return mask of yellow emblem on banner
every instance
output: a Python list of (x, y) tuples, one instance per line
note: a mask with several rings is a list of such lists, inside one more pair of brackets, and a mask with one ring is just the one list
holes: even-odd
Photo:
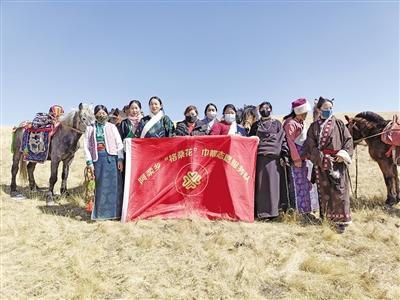
[(200, 185), (202, 179), (201, 175), (197, 172), (189, 172), (183, 177), (183, 181), (182, 186), (187, 189), (185, 190), (194, 189)]

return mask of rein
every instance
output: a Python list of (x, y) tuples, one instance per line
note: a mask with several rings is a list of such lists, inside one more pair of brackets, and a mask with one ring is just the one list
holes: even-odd
[[(355, 169), (356, 167), (355, 174), (355, 191), (354, 189), (355, 198), (358, 199), (358, 151), (356, 146), (355, 150), (356, 158), (355, 157), (356, 164)], [(354, 141), (355, 145), (356, 144), (364, 140), (369, 139), (373, 137), (379, 136), (387, 132), (396, 131), (400, 131), (400, 130), (392, 129), (388, 129), (390, 130), (383, 130), (383, 131), (376, 134), (371, 135)]]
[(355, 198), (358, 199), (358, 151), (356, 146), (355, 151), (356, 156), (355, 159), (356, 164), (355, 167), (356, 170), (354, 171), (356, 172), (355, 177), (355, 189), (354, 194), (355, 192)]
[(357, 143), (367, 139), (369, 139), (373, 137), (379, 136), (387, 132), (394, 131), (400, 131), (400, 130), (391, 129), (389, 130), (385, 130), (387, 131), (383, 130), (382, 132), (375, 134), (365, 137), (364, 137), (353, 142), (353, 143)]
[(65, 124), (61, 124), (61, 126), (68, 128), (72, 130), (81, 134), (84, 134), (85, 132), (81, 130), (75, 128), (71, 126)]
[(73, 125), (71, 126), (61, 123), (61, 125), (74, 131), (80, 133), (78, 134), (83, 134), (86, 132), (81, 130), (80, 130), (74, 127), (78, 124), (77, 118), (81, 119), (80, 118), (80, 116), (76, 114), (75, 114), (73, 118)]

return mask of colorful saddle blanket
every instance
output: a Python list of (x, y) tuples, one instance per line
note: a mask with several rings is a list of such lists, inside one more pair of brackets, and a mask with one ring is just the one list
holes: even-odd
[(20, 149), (23, 154), (23, 160), (27, 161), (39, 163), (44, 163), (48, 156), (50, 146), (51, 134), (53, 130), (53, 127), (46, 127), (40, 129), (30, 128), (26, 128), (24, 132), (22, 140), (21, 149)]
[(382, 142), (393, 146), (400, 146), (400, 117), (396, 115), (394, 115), (392, 121), (388, 123), (383, 132), (381, 136), (381, 138)]
[(43, 113), (37, 113), (35, 117), (32, 122), (32, 127), (36, 129), (51, 128), (53, 127), (53, 122), (54, 124), (53, 118), (49, 115), (51, 114)]
[(21, 127), (25, 129), (23, 136), (20, 150), (23, 154), (23, 159), (27, 161), (39, 163), (44, 163), (47, 159), (49, 151), (51, 138), (57, 130), (60, 124), (59, 122), (55, 123), (51, 115), (46, 113), (37, 113), (33, 121), (25, 121), (21, 123), (18, 127), (14, 127), (13, 131)]

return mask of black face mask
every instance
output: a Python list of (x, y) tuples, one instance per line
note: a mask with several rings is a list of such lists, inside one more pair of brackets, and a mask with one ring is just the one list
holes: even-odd
[(189, 123), (195, 123), (196, 119), (197, 121), (197, 116), (185, 116), (185, 121)]
[(261, 116), (265, 118), (270, 116), (271, 111), (267, 110), (261, 110), (260, 113)]

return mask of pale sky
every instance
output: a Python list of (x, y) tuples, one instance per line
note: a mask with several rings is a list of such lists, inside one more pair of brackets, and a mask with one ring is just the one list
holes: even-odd
[(237, 1), (45, 1), (1, 1), (1, 125), (13, 125), (22, 120), (33, 118), (36, 112), (45, 112), (52, 104), (61, 104), (67, 111), (83, 102), (123, 108), (131, 99), (142, 101), (144, 113), (148, 113), (148, 99), (155, 94), (163, 100), (166, 113), (174, 120), (182, 120), (185, 107), (194, 103), (203, 116), (204, 106), (209, 102), (217, 103), (220, 113), (225, 104), (257, 104), (265, 100), (270, 101), (277, 116), (289, 113), (291, 101), (301, 97), (311, 100), (320, 96), (335, 98), (335, 112), (386, 111), (399, 111), (399, 1), (364, 2), (320, 1), (289, 2)]

